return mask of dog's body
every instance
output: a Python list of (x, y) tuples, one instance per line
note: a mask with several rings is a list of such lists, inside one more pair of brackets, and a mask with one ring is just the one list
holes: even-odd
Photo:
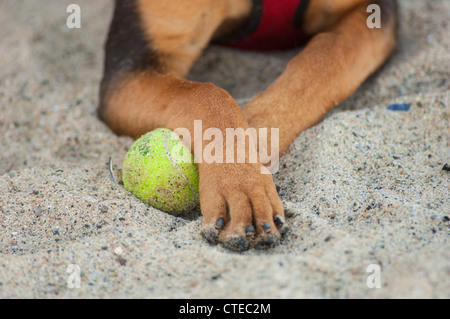
[[(351, 95), (366, 78), (384, 63), (393, 50), (396, 42), (397, 6), (394, 0), (275, 0), (292, 8), (282, 13), (295, 18), (291, 24), (279, 19), (277, 28), (286, 24), (286, 39), (276, 42), (264, 37), (272, 30), (266, 23), (270, 13), (261, 11), (275, 2), (266, 0), (222, 0), (116, 0), (114, 15), (106, 45), (105, 72), (101, 85), (99, 115), (116, 133), (136, 137), (161, 126), (170, 129), (185, 128), (193, 132), (194, 120), (202, 120), (202, 129), (217, 128), (224, 132), (229, 128), (279, 128), (279, 144), (277, 150), (270, 150), (280, 156), (301, 131), (319, 122), (325, 113)], [(200, 163), (200, 201), (203, 218), (202, 233), (210, 242), (220, 242), (232, 250), (245, 250), (251, 245), (262, 248), (275, 246), (280, 238), (280, 228), (284, 223), (284, 210), (270, 175), (261, 174), (261, 162), (250, 162), (246, 154), (246, 163)], [(193, 82), (185, 79), (192, 65), (209, 43), (217, 40), (221, 41), (251, 27), (253, 32), (246, 32), (244, 39), (233, 39), (229, 45), (236, 47), (268, 49), (299, 44), (301, 39), (310, 38), (305, 48), (289, 62), (284, 72), (270, 87), (241, 108), (228, 93), (213, 84)], [(381, 7), (382, 27), (372, 29), (367, 26), (367, 7), (373, 3)], [(255, 11), (258, 19), (255, 27)]]

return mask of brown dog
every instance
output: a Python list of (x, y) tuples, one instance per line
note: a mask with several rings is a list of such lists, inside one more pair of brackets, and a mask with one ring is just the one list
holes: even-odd
[[(351, 95), (368, 76), (380, 67), (392, 52), (396, 44), (397, 6), (394, 0), (133, 0), (117, 0), (106, 47), (105, 70), (100, 92), (99, 115), (115, 133), (136, 137), (160, 127), (172, 129), (185, 128), (193, 132), (194, 120), (202, 120), (202, 129), (217, 128), (224, 132), (229, 128), (279, 128), (279, 142), (276, 155), (281, 155), (301, 131), (319, 122), (325, 113)], [(246, 154), (246, 163), (199, 163), (200, 179), (200, 202), (203, 218), (201, 231), (206, 239), (214, 243), (220, 242), (229, 249), (241, 251), (250, 247), (263, 248), (276, 246), (280, 239), (280, 229), (284, 222), (284, 210), (271, 176), (261, 173), (262, 162), (250, 162)], [(184, 78), (195, 61), (210, 42), (229, 38), (230, 46), (263, 50), (292, 47), (309, 37), (306, 47), (290, 61), (281, 76), (267, 89), (242, 108), (226, 91), (212, 84), (188, 81)], [(368, 28), (368, 7), (371, 3), (381, 7), (381, 28)], [(194, 149), (193, 133), (190, 148)]]

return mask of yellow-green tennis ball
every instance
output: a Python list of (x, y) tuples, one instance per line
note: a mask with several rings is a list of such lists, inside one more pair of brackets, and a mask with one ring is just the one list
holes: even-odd
[(126, 156), (123, 164), (122, 175), (125, 188), (143, 201), (160, 210), (177, 216), (190, 211), (199, 204), (199, 177), (198, 168), (191, 153), (175, 132), (167, 129), (157, 129), (142, 136), (133, 143)]

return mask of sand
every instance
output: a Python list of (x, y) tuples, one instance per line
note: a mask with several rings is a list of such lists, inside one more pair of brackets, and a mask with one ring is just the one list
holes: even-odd
[[(250, 250), (239, 254), (206, 243), (199, 234), (201, 219), (197, 212), (186, 218), (174, 217), (147, 206), (111, 180), (107, 167), (108, 159), (112, 157), (114, 177), (120, 181), (120, 170), (125, 155), (133, 140), (127, 137), (117, 137), (95, 117), (98, 87), (103, 65), (103, 45), (111, 14), (111, 0), (77, 1), (82, 10), (82, 29), (68, 29), (66, 8), (71, 1), (0, 0), (0, 200), (0, 298), (450, 298), (450, 252), (449, 248), (450, 206), (450, 173), (442, 170), (443, 165), (450, 162), (449, 132), (450, 120), (450, 45), (448, 17), (450, 2), (444, 0), (426, 1), (402, 1), (399, 45), (393, 57), (349, 99), (325, 117), (323, 122), (301, 133), (281, 160), (281, 166), (274, 178), (284, 202), (295, 214), (287, 220), (289, 230), (278, 247), (265, 251)], [(198, 61), (189, 77), (195, 80), (213, 82), (226, 89), (242, 103), (273, 81), (296, 51), (267, 54), (243, 52), (213, 47)], [(391, 111), (387, 107), (394, 103), (407, 103), (412, 107), (406, 112)], [(379, 274), (381, 288), (370, 288), (367, 283), (368, 276)], [(80, 288), (72, 287), (78, 270)], [(370, 265), (378, 265), (380, 272), (372, 273)]]

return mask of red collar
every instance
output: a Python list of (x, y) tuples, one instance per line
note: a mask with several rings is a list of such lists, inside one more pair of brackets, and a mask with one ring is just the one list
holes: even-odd
[(249, 50), (256, 50), (260, 51), (289, 49), (302, 44), (307, 40), (307, 37), (300, 27), (303, 21), (303, 17), (310, 0), (253, 0), (253, 7), (249, 22), (243, 36), (241, 35), (239, 39), (234, 41), (227, 41), (221, 44), (230, 47)]

